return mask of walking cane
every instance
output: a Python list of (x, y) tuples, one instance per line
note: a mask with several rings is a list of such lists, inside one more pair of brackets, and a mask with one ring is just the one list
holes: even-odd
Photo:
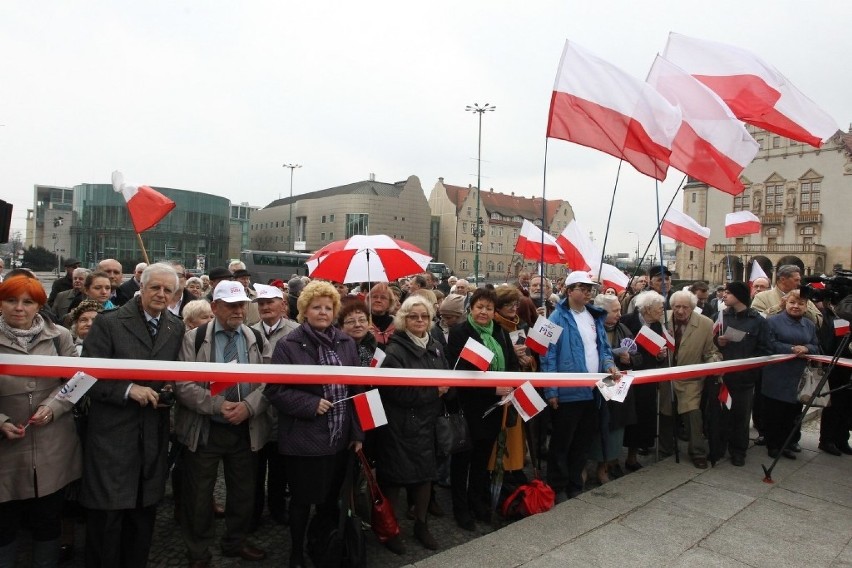
[[(809, 409), (813, 406), (814, 402), (819, 395), (828, 379), (842, 353), (844, 353), (850, 341), (850, 332), (847, 332), (844, 336), (840, 343), (820, 381), (811, 395), (802, 412), (796, 418), (793, 428), (782, 445), (782, 449), (787, 447), (801, 424)], [(763, 480), (766, 483), (774, 483), (771, 477), (771, 473), (782, 455), (780, 451), (768, 468), (762, 465), (765, 476)], [(847, 384), (840, 388), (847, 388)]]

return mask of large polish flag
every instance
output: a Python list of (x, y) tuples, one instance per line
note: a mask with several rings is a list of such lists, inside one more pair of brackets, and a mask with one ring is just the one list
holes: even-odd
[(127, 203), (128, 211), (136, 233), (141, 233), (153, 227), (169, 213), (177, 205), (170, 199), (148, 186), (139, 186), (125, 183), (123, 174), (115, 170), (112, 174), (112, 182), (114, 190), (123, 195)]
[(759, 233), (761, 229), (761, 223), (759, 218), (753, 213), (749, 211), (739, 211), (726, 214), (725, 221), (725, 229), (726, 237), (729, 238)]
[(353, 403), (361, 426), (364, 431), (370, 430), (388, 423), (387, 419), (378, 389), (373, 389), (363, 393), (359, 394), (353, 397)]
[(647, 326), (643, 326), (636, 335), (634, 341), (641, 346), (653, 356), (658, 356), (667, 343), (665, 338), (655, 332)]
[(486, 346), (469, 337), (461, 352), (460, 358), (467, 361), (483, 371), (487, 370), (494, 355)]
[(757, 278), (764, 278), (768, 281), (772, 282), (759, 263), (755, 259), (750, 272), (749, 278), (749, 282), (750, 286)]
[(658, 55), (648, 75), (647, 82), (659, 92), (673, 105), (681, 110), (683, 120), (673, 143), (670, 164), (677, 169), (726, 193), (737, 195), (745, 191), (740, 176), (745, 167), (750, 164), (759, 149), (759, 145), (721, 99), (707, 87), (680, 68)]
[[(515, 252), (517, 252), (527, 259), (539, 261), (543, 258), (545, 263), (552, 264), (560, 264), (564, 262), (564, 257), (563, 252), (553, 236), (544, 232), (532, 223), (525, 219), (522, 226), (515, 248)], [(542, 241), (544, 244), (542, 248)]]
[(600, 150), (630, 163), (640, 172), (660, 180), (665, 180), (673, 141), (681, 122), (680, 112), (650, 86), (581, 48), (573, 42), (566, 41), (553, 90), (546, 136), (565, 140)]
[(527, 381), (513, 391), (511, 395), (511, 402), (525, 422), (528, 421), (540, 412), (546, 407), (545, 401), (538, 393), (529, 381)]
[(818, 147), (839, 130), (836, 121), (800, 91), (774, 67), (747, 50), (721, 43), (693, 38), (675, 33), (670, 33), (663, 57), (680, 67), (713, 90), (731, 109), (736, 116), (746, 122), (775, 133)]
[(603, 263), (601, 266), (601, 272), (599, 279), (604, 290), (611, 287), (615, 289), (617, 293), (623, 292), (628, 286), (630, 278), (614, 265)]
[(556, 240), (562, 249), (565, 257), (565, 262), (572, 271), (577, 270), (590, 271), (600, 263), (602, 256), (601, 252), (593, 243), (586, 232), (584, 232), (577, 222), (572, 219), (565, 228)]
[(672, 209), (671, 208), (664, 218), (661, 228), (662, 235), (670, 237), (677, 241), (696, 248), (704, 248), (707, 240), (710, 235), (710, 229), (701, 225), (683, 212)]

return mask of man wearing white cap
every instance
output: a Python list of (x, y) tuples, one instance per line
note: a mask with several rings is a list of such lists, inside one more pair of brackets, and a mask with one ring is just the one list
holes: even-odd
[[(211, 559), (210, 546), (215, 538), (215, 529), (210, 501), (216, 481), (220, 461), (224, 463), (226, 489), (228, 496), (225, 512), (226, 523), (221, 545), (223, 555), (256, 562), (266, 557), (265, 552), (247, 543), (246, 537), (251, 528), (254, 501), (257, 452), (266, 442), (268, 434), (267, 401), (263, 395), (263, 383), (232, 383), (226, 378), (219, 381), (228, 384), (220, 390), (214, 383), (194, 382), (177, 382), (175, 388), (179, 405), (174, 428), (179, 441), (187, 446), (184, 456), (183, 532), (191, 566), (208, 566)], [(214, 320), (186, 333), (180, 355), (180, 361), (215, 362), (229, 364), (262, 364), (266, 345), (263, 335), (244, 324), (249, 300), (242, 283), (225, 279), (216, 285), (211, 304)]]
[[(541, 360), (542, 372), (591, 373), (607, 372), (617, 379), (619, 372), (614, 362), (604, 326), (607, 312), (590, 304), (594, 283), (588, 274), (581, 271), (574, 271), (567, 277), (565, 285), (567, 292), (566, 299), (558, 304), (549, 319), (563, 329), (557, 344), (552, 344)], [(552, 434), (548, 459), (547, 480), (556, 493), (558, 502), (578, 495), (583, 489), (582, 473), (586, 463), (588, 451), (597, 425), (597, 410), (592, 387), (559, 388), (549, 387), (544, 389), (545, 398), (552, 409)]]
[[(264, 489), (268, 486), (268, 503), (270, 514), (275, 522), (283, 525), (288, 519), (288, 511), (285, 498), (286, 476), (283, 457), (278, 451), (277, 410), (270, 404), (267, 412), (269, 420), (269, 433), (265, 444), (258, 452), (257, 478), (255, 488), (254, 526), (258, 524), (263, 512), (266, 493)], [(299, 326), (296, 322), (287, 318), (288, 306), (282, 290), (275, 286), (255, 284), (255, 298), (253, 302), (257, 305), (261, 321), (251, 327), (263, 334), (267, 341), (267, 348), (263, 354), (264, 362), (268, 364), (277, 342)]]

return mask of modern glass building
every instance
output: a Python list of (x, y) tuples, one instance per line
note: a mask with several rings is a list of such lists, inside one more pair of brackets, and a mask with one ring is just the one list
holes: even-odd
[[(151, 263), (166, 260), (181, 261), (187, 268), (223, 266), (228, 257), (230, 202), (227, 198), (198, 192), (159, 187), (155, 189), (175, 202), (176, 206), (159, 224), (141, 235)], [(111, 184), (82, 184), (74, 187), (73, 206), (74, 222), (71, 229), (71, 247), (74, 255), (90, 266), (104, 258), (115, 258), (121, 262), (127, 273), (137, 263), (144, 260), (122, 195), (114, 191)]]

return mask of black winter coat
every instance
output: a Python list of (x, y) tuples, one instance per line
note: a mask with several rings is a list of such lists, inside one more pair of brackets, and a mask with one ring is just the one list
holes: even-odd
[[(387, 426), (376, 430), (378, 438), (375, 451), (378, 478), (386, 483), (397, 485), (415, 484), (436, 479), (435, 423), (442, 407), (437, 387), (432, 386), (414, 387), (384, 386), (379, 389), (388, 422)], [(415, 344), (405, 332), (397, 330), (391, 337), (386, 348), (386, 358), (383, 363), (383, 368), (424, 369), (448, 369), (443, 349), (431, 336), (425, 349)]]
[[(485, 419), (481, 418), (486, 410), (502, 398), (496, 395), (494, 387), (464, 387), (458, 389), (459, 402), (462, 407), (471, 430), (471, 435), (474, 440), (494, 440), (501, 429), (502, 412), (498, 411), (491, 412)], [(473, 365), (459, 357), (468, 339), (472, 337), (476, 341), (484, 344), (479, 334), (469, 322), (465, 320), (450, 329), (447, 350), (447, 359), (452, 369), (454, 364), (457, 370), (479, 370)], [(495, 322), (493, 335), (503, 349), (506, 366), (504, 371), (515, 372), (520, 370), (518, 359), (513, 347), (509, 333)]]

